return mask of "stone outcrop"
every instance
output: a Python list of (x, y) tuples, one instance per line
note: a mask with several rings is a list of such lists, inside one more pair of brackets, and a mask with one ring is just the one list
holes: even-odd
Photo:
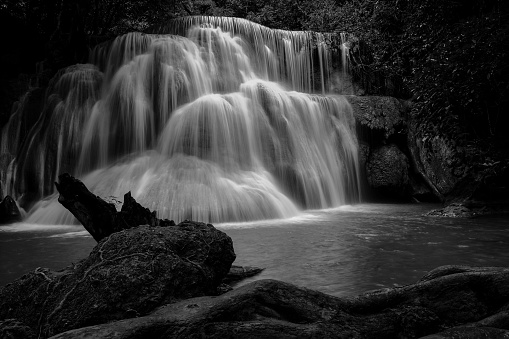
[(72, 329), (116, 320), (142, 316), (165, 304), (197, 296), (217, 294), (218, 287), (228, 272), (235, 257), (231, 238), (209, 224), (186, 221), (176, 226), (161, 227), (147, 226), (140, 226), (117, 232), (100, 241), (87, 258), (77, 264), (57, 272), (39, 268), (0, 289), (0, 319), (16, 319), (31, 328), (34, 332), (46, 337)]
[(466, 333), (470, 333), (466, 338), (502, 338), (509, 335), (509, 268), (477, 268), (453, 266), (445, 266), (432, 271), (417, 283), (402, 287), (386, 289), (369, 292), (353, 298), (339, 298), (274, 280), (262, 280), (251, 283), (217, 297), (203, 297), (189, 299), (165, 306), (146, 316), (73, 330), (53, 337), (61, 339), (68, 338), (112, 337), (126, 339), (149, 337), (154, 338), (326, 338), (399, 338), (465, 338)]
[[(365, 173), (366, 183), (377, 200), (396, 199), (410, 201), (441, 201), (447, 204), (455, 203), (466, 204), (476, 203), (487, 206), (491, 213), (507, 213), (509, 204), (507, 199), (509, 187), (509, 162), (502, 160), (495, 161), (489, 157), (481, 161), (481, 152), (475, 150), (479, 145), (467, 145), (445, 134), (439, 132), (439, 129), (420, 119), (410, 108), (412, 104), (392, 97), (368, 96), (346, 96), (353, 109), (357, 125), (360, 153), (361, 168)], [(450, 213), (446, 210), (441, 216), (469, 215), (468, 210), (463, 213)], [(396, 178), (404, 178), (404, 188)], [(487, 214), (476, 210), (473, 215)], [(451, 209), (458, 209), (451, 205)]]
[(393, 97), (371, 96), (346, 96), (352, 106), (357, 124), (360, 152), (361, 169), (365, 172), (366, 183), (369, 187), (372, 195), (377, 199), (395, 199), (405, 201), (415, 200), (420, 201), (434, 201), (438, 195), (433, 192), (428, 182), (424, 170), (420, 171), (407, 146), (407, 118), (408, 104)]
[[(465, 140), (456, 140), (444, 133), (440, 133), (438, 127), (428, 126), (416, 116), (409, 113), (407, 143), (413, 168), (425, 181), (436, 197), (446, 204), (445, 209), (433, 211), (429, 214), (433, 216), (460, 217), (472, 217), (489, 214), (504, 214), (509, 213), (509, 161), (500, 154), (494, 153), (489, 150), (481, 150), (482, 146), (474, 141), (465, 145)], [(433, 133), (422, 133), (427, 130), (432, 129)], [(494, 157), (486, 156), (490, 154)]]
[(16, 203), (12, 197), (8, 195), (0, 202), (0, 225), (14, 222), (21, 221), (22, 215)]
[(445, 197), (452, 192), (458, 182), (467, 174), (465, 164), (462, 163), (461, 158), (457, 153), (455, 142), (440, 135), (436, 135), (430, 138), (424, 138), (420, 137), (419, 129), (422, 128), (421, 124), (410, 116), (408, 127), (409, 125), (407, 143), (416, 168), (422, 174), (426, 181), (433, 191), (441, 200), (445, 200)]
[(401, 101), (393, 97), (375, 96), (347, 96), (347, 99), (352, 106), (357, 123), (363, 128), (365, 132), (370, 133), (378, 131), (381, 131), (386, 139), (403, 129), (405, 124), (405, 107)]
[(402, 153), (396, 145), (392, 144), (391, 145), (383, 146), (373, 150), (366, 164), (368, 182), (373, 191), (378, 195), (385, 198), (404, 199), (408, 197), (412, 189), (410, 185), (409, 170), (409, 165), (407, 157)]

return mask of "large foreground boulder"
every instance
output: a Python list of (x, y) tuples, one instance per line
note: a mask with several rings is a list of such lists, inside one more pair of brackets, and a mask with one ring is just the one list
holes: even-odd
[(124, 339), (147, 338), (377, 338), (417, 338), (425, 336), (429, 338), (507, 338), (509, 334), (509, 268), (478, 268), (447, 266), (432, 271), (417, 283), (402, 287), (386, 289), (369, 292), (354, 298), (339, 298), (274, 280), (262, 280), (254, 282), (217, 297), (207, 297), (193, 298), (163, 307), (147, 316), (79, 329), (60, 334), (54, 338), (113, 338)]
[(47, 337), (68, 330), (115, 320), (143, 316), (160, 306), (180, 300), (198, 296), (215, 294), (219, 285), (228, 272), (235, 257), (231, 238), (209, 224), (184, 221), (178, 225), (165, 227), (141, 226), (114, 233), (98, 243), (88, 258), (71, 267), (58, 272), (53, 272), (47, 269), (37, 269), (0, 289), (0, 319), (15, 319), (28, 326), (42, 337)]

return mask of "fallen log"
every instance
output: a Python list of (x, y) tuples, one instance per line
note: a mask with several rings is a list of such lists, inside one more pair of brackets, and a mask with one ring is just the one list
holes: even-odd
[(223, 280), (223, 283), (228, 284), (236, 283), (247, 278), (252, 277), (261, 273), (265, 269), (263, 268), (248, 266), (240, 266), (232, 265), (229, 272)]
[(124, 195), (124, 202), (120, 212), (116, 210), (115, 205), (106, 201), (90, 192), (84, 184), (79, 180), (66, 173), (59, 175), (59, 182), (55, 182), (56, 188), (60, 194), (58, 200), (66, 208), (74, 215), (91, 235), (98, 242), (112, 234), (119, 231), (141, 225), (160, 226), (173, 226), (176, 224), (171, 220), (161, 220), (156, 217), (156, 212), (142, 206), (136, 202), (129, 192)]

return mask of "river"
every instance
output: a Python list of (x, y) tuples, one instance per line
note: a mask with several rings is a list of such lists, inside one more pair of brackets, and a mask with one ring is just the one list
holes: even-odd
[[(487, 217), (472, 219), (462, 219), (426, 217), (422, 213), (439, 206), (426, 204), (360, 204), (327, 210), (305, 211), (301, 216), (282, 220), (272, 220), (244, 223), (231, 223), (214, 225), (232, 237), (237, 257), (235, 264), (240, 265), (265, 267), (265, 271), (256, 277), (245, 280), (242, 284), (258, 279), (277, 279), (338, 296), (351, 296), (370, 290), (414, 283), (428, 271), (440, 265), (506, 266), (509, 261), (509, 217)], [(25, 273), (40, 267), (56, 269), (62, 268), (87, 256), (96, 243), (81, 226), (47, 226), (18, 223), (0, 227), (0, 286), (8, 283)]]

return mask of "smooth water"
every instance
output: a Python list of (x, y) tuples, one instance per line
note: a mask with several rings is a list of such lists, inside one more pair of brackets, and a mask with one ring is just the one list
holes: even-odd
[[(509, 217), (494, 217), (474, 219), (458, 219), (423, 217), (423, 213), (438, 206), (428, 205), (361, 204), (326, 210), (312, 211), (290, 219), (239, 223), (217, 224), (217, 227), (232, 237), (237, 257), (235, 265), (266, 267), (265, 271), (256, 277), (245, 280), (243, 284), (253, 280), (267, 278), (278, 279), (338, 296), (354, 295), (374, 289), (403, 285), (415, 282), (428, 271), (440, 265), (506, 266), (509, 261)], [(15, 225), (0, 227), (0, 286), (8, 283), (21, 275), (38, 267), (62, 268), (87, 256), (96, 242), (79, 226), (46, 226), (22, 224)]]

